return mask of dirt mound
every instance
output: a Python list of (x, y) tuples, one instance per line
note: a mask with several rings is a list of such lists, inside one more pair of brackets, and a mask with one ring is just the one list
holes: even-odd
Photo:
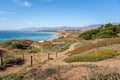
[(30, 70), (25, 74), (24, 73), (25, 77), (24, 75), (25, 80), (81, 80), (79, 79), (84, 80), (85, 78), (85, 77), (89, 75), (89, 69), (86, 67), (71, 65), (57, 65), (59, 66), (54, 66), (46, 68), (39, 67), (33, 68)]

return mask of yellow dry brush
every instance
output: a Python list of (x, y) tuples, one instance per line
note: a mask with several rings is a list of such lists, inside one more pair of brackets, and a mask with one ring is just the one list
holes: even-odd
[(119, 55), (118, 52), (118, 50), (112, 49), (105, 49), (103, 50), (98, 50), (92, 51), (84, 55), (75, 56), (71, 57), (65, 59), (65, 62), (95, 62), (104, 60), (114, 58)]

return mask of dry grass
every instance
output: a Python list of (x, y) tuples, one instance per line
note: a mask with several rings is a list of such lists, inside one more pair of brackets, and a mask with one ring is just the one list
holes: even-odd
[(104, 67), (105, 66), (98, 66), (90, 69), (91, 70), (91, 74), (88, 76), (86, 80), (120, 80), (120, 69), (118, 68), (114, 68), (116, 67), (112, 68), (108, 66)]
[(104, 60), (113, 58), (119, 55), (117, 52), (117, 50), (111, 49), (106, 49), (104, 50), (98, 50), (90, 52), (84, 55), (75, 56), (71, 57), (65, 59), (65, 62), (94, 62)]
[[(82, 74), (78, 74), (85, 69), (86, 70), (86, 68), (84, 68), (80, 65), (57, 65), (59, 66), (54, 66), (46, 68), (38, 67), (32, 69), (25, 74), (24, 75), (24, 79), (27, 80), (79, 80), (81, 77), (82, 79), (81, 80), (86, 79), (84, 78), (86, 77), (82, 76), (86, 74), (81, 75), (83, 74), (81, 73)], [(78, 69), (80, 69), (78, 72), (78, 73), (73, 72)], [(86, 73), (87, 71), (84, 72)], [(75, 74), (74, 76), (72, 75)], [(78, 75), (80, 76), (77, 76)]]
[(102, 47), (115, 44), (120, 44), (120, 38), (109, 38), (105, 39), (95, 42), (85, 45), (79, 47), (72, 51), (71, 50), (71, 54), (75, 55), (73, 54), (79, 54), (85, 51), (95, 48)]

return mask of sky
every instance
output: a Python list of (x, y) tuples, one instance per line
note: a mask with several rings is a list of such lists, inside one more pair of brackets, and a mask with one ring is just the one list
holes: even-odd
[(116, 23), (120, 23), (120, 0), (0, 0), (0, 30), (13, 30), (25, 28), (30, 27), (50, 27), (67, 26), (80, 27), (88, 25), (97, 24)]

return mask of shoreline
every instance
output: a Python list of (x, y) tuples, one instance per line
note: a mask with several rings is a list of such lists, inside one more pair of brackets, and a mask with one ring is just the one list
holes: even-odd
[[(7, 38), (4, 40), (1, 39), (0, 43), (8, 41), (17, 40), (31, 40), (37, 42), (38, 42), (51, 41), (60, 37), (60, 36), (59, 32), (34, 32), (37, 33), (43, 33), (47, 34), (45, 33), (51, 34), (49, 36), (45, 38), (45, 36), (43, 35), (39, 35), (37, 40), (33, 38), (34, 39), (29, 39), (25, 38), (27, 39), (23, 39), (21, 38), (22, 39), (18, 38), (20, 39), (16, 38), (12, 39), (11, 37), (11, 39), (7, 39)], [(27, 31), (22, 31), (25, 32)], [(29, 33), (31, 33), (30, 31)], [(24, 38), (24, 35), (23, 36)], [(34, 36), (33, 35), (33, 37), (34, 37)], [(40, 37), (40, 38), (39, 39), (39, 37)], [(42, 37), (43, 37), (43, 38), (42, 39)]]
[(50, 33), (54, 35), (50, 38), (46, 40), (43, 40), (37, 42), (41, 43), (45, 41), (51, 41), (60, 37), (61, 35), (60, 36), (59, 32), (48, 32), (46, 33)]

